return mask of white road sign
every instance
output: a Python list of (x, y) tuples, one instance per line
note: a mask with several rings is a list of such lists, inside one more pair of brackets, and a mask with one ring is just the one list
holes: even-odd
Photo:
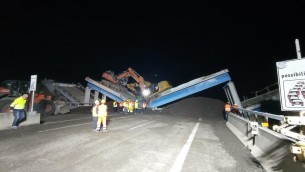
[(30, 91), (36, 91), (37, 75), (31, 75), (30, 89)]
[(295, 60), (290, 60), (279, 62), (276, 63), (277, 69), (278, 80), (280, 96), (281, 106), (282, 111), (296, 111), (305, 110), (305, 59), (293, 59)]

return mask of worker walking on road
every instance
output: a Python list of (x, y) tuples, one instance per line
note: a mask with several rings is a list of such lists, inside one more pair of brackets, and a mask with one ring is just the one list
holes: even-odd
[(98, 118), (98, 106), (100, 105), (100, 101), (99, 100), (95, 100), (95, 103), (91, 110), (92, 114), (92, 129), (93, 131), (96, 130), (97, 126)]
[(116, 112), (118, 111), (118, 105), (116, 100), (114, 100), (113, 103), (113, 111)]
[(139, 105), (138, 100), (136, 100), (134, 104), (135, 112), (136, 115), (138, 113)]
[(12, 127), (13, 129), (17, 129), (19, 124), (25, 119), (25, 110), (28, 97), (28, 93), (23, 93), (22, 96), (21, 96), (17, 98), (12, 102), (10, 106), (11, 112), (13, 112), (14, 116), (14, 121), (13, 119)]
[(126, 99), (123, 103), (123, 112), (126, 114), (128, 111), (128, 101)]
[(128, 113), (133, 113), (134, 105), (133, 101), (131, 100), (129, 100), (128, 105)]
[(101, 130), (101, 123), (102, 125), (103, 129), (102, 127), (103, 132), (106, 132), (107, 130), (106, 122), (107, 120), (107, 111), (108, 109), (106, 103), (105, 105), (106, 101), (107, 100), (103, 99), (102, 98), (101, 103), (98, 107), (98, 116), (97, 127), (95, 131), (97, 131), (97, 132)]
[(123, 101), (119, 102), (119, 107), (118, 110), (120, 114), (123, 110), (123, 102), (121, 102)]
[(141, 113), (144, 113), (147, 105), (145, 100), (144, 102), (143, 100), (142, 105), (142, 109)]
[(229, 102), (228, 101), (225, 105), (225, 110), (224, 117), (224, 121), (227, 122), (228, 120), (228, 115), (231, 111), (231, 106)]

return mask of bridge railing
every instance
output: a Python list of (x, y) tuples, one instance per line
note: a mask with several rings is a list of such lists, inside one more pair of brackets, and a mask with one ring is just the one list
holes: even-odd
[[(250, 122), (257, 122), (258, 125), (277, 132), (288, 138), (292, 141), (295, 142), (301, 141), (305, 143), (305, 117), (301, 116), (288, 116), (273, 114), (268, 113), (264, 112), (260, 112), (256, 111), (243, 109), (234, 107), (231, 107), (231, 111), (232, 113), (241, 117), (249, 121)], [(273, 119), (272, 126), (270, 126), (270, 119)]]
[(244, 96), (244, 101), (250, 99), (254, 98), (261, 95), (268, 93), (277, 89), (278, 89), (278, 83), (274, 83), (274, 84), (268, 86), (262, 89), (255, 91), (250, 92), (252, 96), (254, 94), (254, 96), (249, 97), (251, 98), (248, 98)]
[(231, 112), (235, 114), (245, 118), (251, 121), (261, 122), (259, 117), (264, 117), (268, 119), (269, 118), (277, 120), (281, 123), (283, 124), (285, 121), (285, 117), (284, 115), (270, 114), (272, 113), (261, 112), (250, 110), (249, 110), (238, 108), (231, 107), (232, 111)]

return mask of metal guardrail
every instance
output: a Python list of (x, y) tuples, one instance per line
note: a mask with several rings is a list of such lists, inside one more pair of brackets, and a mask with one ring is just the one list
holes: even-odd
[(255, 94), (255, 96), (256, 96), (267, 93), (276, 89), (278, 89), (278, 83), (274, 83), (274, 84), (268, 86), (260, 90), (254, 92), (250, 92)]
[(254, 94), (254, 97), (248, 98), (244, 97), (244, 101), (254, 98), (261, 95), (266, 94), (277, 89), (278, 89), (278, 83), (274, 83), (274, 84), (268, 86), (260, 90), (249, 92), (252, 94)]
[(249, 119), (249, 116), (252, 114), (256, 116), (258, 115), (261, 116), (274, 119), (283, 122), (285, 121), (285, 117), (284, 115), (280, 115), (272, 114), (264, 112), (260, 112), (251, 110), (249, 110), (238, 108), (230, 107), (233, 109), (237, 110), (238, 113), (239, 111), (238, 115), (240, 115)]
[[(231, 107), (231, 112), (250, 121), (251, 122), (257, 122), (261, 127), (263, 123), (267, 125), (263, 127), (276, 131), (289, 138), (295, 142), (296, 141), (305, 141), (304, 129), (305, 125), (305, 117), (293, 116), (288, 116), (272, 114), (264, 112), (260, 112), (251, 110), (249, 110), (238, 108)], [(279, 121), (279, 123), (272, 126), (269, 126), (269, 122), (268, 118), (274, 119)]]
[[(269, 125), (268, 118), (271, 118), (279, 121), (280, 123), (281, 124), (277, 125), (276, 124), (272, 126), (272, 130), (277, 132), (281, 134), (289, 140), (292, 141), (289, 148), (291, 152), (293, 155), (293, 160), (294, 162), (299, 161), (305, 163), (305, 134), (304, 136), (305, 130), (305, 116), (304, 116), (300, 114), (300, 116), (289, 116), (277, 115), (268, 113), (260, 112), (238, 108), (231, 107), (232, 110), (235, 114), (240, 116), (244, 118), (248, 118), (251, 123), (251, 127), (253, 131), (257, 134), (256, 130), (258, 129), (257, 125), (260, 125), (267, 129), (269, 129)], [(261, 119), (257, 116), (260, 116), (264, 118), (261, 118)], [(264, 127), (262, 124), (265, 124)]]

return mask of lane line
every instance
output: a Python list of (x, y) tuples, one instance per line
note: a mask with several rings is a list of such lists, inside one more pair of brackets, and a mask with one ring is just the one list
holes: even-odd
[(180, 172), (184, 164), (185, 159), (189, 151), (191, 145), (193, 141), (200, 124), (201, 118), (199, 118), (198, 122), (197, 122), (192, 131), (187, 141), (181, 150), (174, 163), (171, 169), (171, 172)]
[(51, 129), (38, 131), (39, 132), (44, 132), (56, 130), (67, 128), (78, 126), (90, 124), (92, 124), (92, 122), (88, 122), (90, 123), (85, 123), (73, 125), (62, 127), (55, 128)]
[(127, 130), (132, 130), (143, 126), (146, 125), (150, 124), (151, 123), (155, 121), (150, 121), (150, 122), (143, 124), (137, 126), (129, 129)]
[[(73, 125), (61, 127), (51, 129), (38, 131), (39, 132), (44, 132), (56, 130), (68, 128), (78, 126), (89, 124), (92, 124), (92, 122), (88, 122), (90, 123), (85, 123)], [(67, 120), (55, 122), (46, 123), (46, 124), (57, 123), (69, 121), (71, 121), (83, 119), (88, 119), (93, 117), (89, 117), (87, 118), (82, 118), (70, 120)], [(115, 118), (113, 119), (119, 119), (131, 117), (132, 115), (128, 116), (127, 116)], [(133, 127), (136, 128), (141, 126), (136, 126), (138, 127)], [(151, 123), (150, 121), (149, 123)], [(144, 125), (146, 125), (145, 123)]]
[(64, 120), (60, 121), (52, 122), (43, 123), (43, 125), (49, 124), (60, 123), (64, 122), (73, 121), (85, 119), (89, 119), (93, 117), (88, 117), (86, 118), (81, 118), (68, 120)]
[[(57, 121), (53, 122), (49, 122), (43, 123), (43, 125), (52, 124), (65, 122), (74, 121), (85, 119), (89, 119), (93, 117), (87, 117), (85, 118), (80, 118), (68, 120)], [(134, 115), (130, 115), (128, 116), (127, 116), (115, 118), (113, 119), (119, 119), (126, 118)], [(110, 115), (107, 117), (117, 116), (120, 114), (116, 114), (114, 115)]]

